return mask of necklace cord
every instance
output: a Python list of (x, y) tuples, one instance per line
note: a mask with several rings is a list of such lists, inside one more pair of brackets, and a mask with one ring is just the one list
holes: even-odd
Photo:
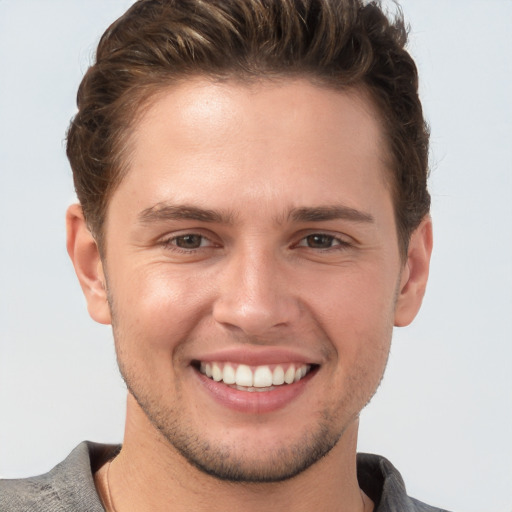
[(106, 474), (106, 485), (107, 495), (108, 507), (111, 511), (112, 512), (117, 512), (114, 506), (110, 488), (109, 474), (111, 465), (112, 464), (112, 460), (111, 459), (108, 463)]

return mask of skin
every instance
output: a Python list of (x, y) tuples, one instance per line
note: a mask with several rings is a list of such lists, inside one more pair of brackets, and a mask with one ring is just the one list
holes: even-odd
[[(132, 131), (130, 169), (110, 200), (105, 228), (106, 248), (102, 259), (77, 204), (68, 209), (68, 247), (94, 320), (112, 324), (120, 369), (129, 389), (125, 438), (122, 451), (109, 470), (110, 491), (117, 511), (172, 510), (261, 510), (264, 505), (274, 510), (361, 511), (373, 508), (357, 485), (355, 459), (359, 413), (376, 391), (386, 366), (393, 325), (408, 325), (419, 310), (426, 285), (432, 242), (430, 218), (426, 218), (412, 235), (406, 262), (400, 258), (388, 176), (386, 147), (372, 102), (361, 93), (332, 91), (299, 79), (245, 84), (234, 82), (215, 83), (199, 78), (159, 93)], [(258, 399), (249, 392), (247, 411), (233, 410), (214, 400), (192, 363), (228, 350), (251, 355), (281, 350), (316, 366), (298, 395), (275, 410), (258, 414)], [(96, 475), (100, 494), (106, 495), (105, 468)], [(190, 218), (190, 207), (210, 212), (210, 218)]]

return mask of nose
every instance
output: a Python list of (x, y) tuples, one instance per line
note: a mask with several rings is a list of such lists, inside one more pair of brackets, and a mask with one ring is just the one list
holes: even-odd
[(269, 251), (259, 250), (250, 250), (232, 256), (219, 276), (219, 284), (218, 295), (213, 307), (213, 317), (219, 323), (229, 328), (238, 330), (248, 336), (257, 336), (268, 335), (272, 332), (283, 328), (293, 326), (300, 317), (300, 302), (294, 291), (293, 280), (285, 268), (283, 263)]

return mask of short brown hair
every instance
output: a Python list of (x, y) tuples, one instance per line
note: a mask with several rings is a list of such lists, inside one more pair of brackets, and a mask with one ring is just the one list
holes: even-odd
[(393, 20), (388, 19), (378, 2), (359, 0), (139, 0), (120, 18), (110, 26), (100, 40), (95, 61), (83, 78), (77, 95), (78, 112), (72, 121), (67, 134), (67, 153), (73, 172), (75, 188), (90, 229), (102, 247), (103, 227), (109, 200), (127, 168), (126, 141), (135, 118), (144, 103), (156, 92), (179, 80), (198, 75), (249, 80), (264, 77), (304, 77), (336, 89), (365, 88), (379, 109), (392, 161), (392, 190), (401, 255), (406, 255), (410, 235), (429, 211), (430, 197), (427, 188), (429, 135), (418, 96), (418, 77), (415, 63), (405, 48), (407, 33), (400, 10)]

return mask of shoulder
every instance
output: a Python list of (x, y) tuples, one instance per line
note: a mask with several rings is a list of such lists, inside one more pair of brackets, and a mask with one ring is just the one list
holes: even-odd
[(119, 447), (111, 445), (105, 445), (89, 442), (83, 442), (75, 448), (65, 460), (43, 475), (22, 479), (0, 480), (0, 511), (5, 512), (59, 512), (67, 510), (94, 512), (105, 512), (94, 487), (93, 472), (106, 461), (117, 453)]
[(394, 467), (390, 461), (381, 456), (370, 454), (358, 454), (357, 459), (357, 467), (359, 484), (363, 491), (373, 500), (376, 505), (375, 512), (447, 512), (446, 510), (434, 507), (426, 504), (408, 496), (404, 482), (398, 470)]

